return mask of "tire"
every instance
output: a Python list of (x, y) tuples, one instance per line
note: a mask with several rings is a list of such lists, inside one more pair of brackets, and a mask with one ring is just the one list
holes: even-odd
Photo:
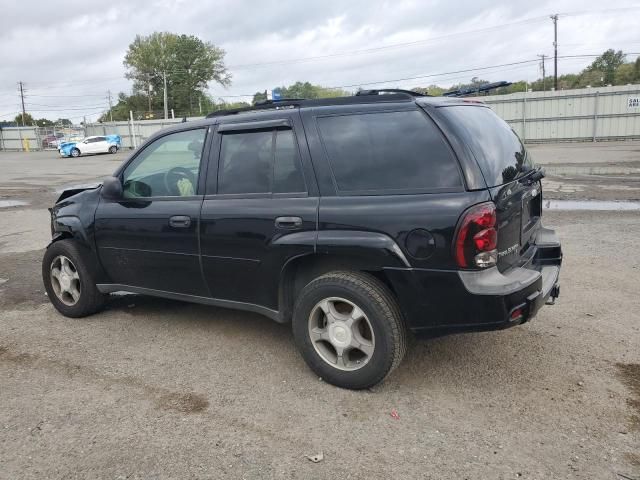
[[(74, 241), (70, 239), (66, 239), (55, 242), (48, 247), (44, 255), (42, 265), (42, 273), (45, 289), (52, 304), (64, 316), (75, 318), (88, 316), (100, 310), (104, 304), (106, 296), (99, 292), (87, 264)], [(65, 258), (69, 263), (65, 265)], [(72, 295), (73, 290), (77, 295)], [(53, 272), (57, 269), (58, 273)]]
[(79, 149), (75, 148), (73, 148), (70, 153), (72, 157), (79, 157), (81, 153)]
[[(336, 386), (351, 389), (362, 389), (372, 387), (385, 379), (402, 361), (407, 349), (407, 333), (401, 313), (396, 301), (387, 287), (373, 276), (359, 272), (335, 271), (318, 277), (305, 286), (296, 301), (293, 314), (293, 330), (295, 343), (309, 367), (322, 379)], [(353, 323), (358, 327), (347, 326), (350, 318), (361, 318)], [(342, 347), (340, 342), (349, 342), (339, 357), (338, 352)], [(362, 347), (352, 348), (354, 342)]]
[(108, 152), (112, 154), (113, 154), (117, 153), (117, 149), (118, 150), (116, 146), (114, 145), (112, 146), (110, 146)]

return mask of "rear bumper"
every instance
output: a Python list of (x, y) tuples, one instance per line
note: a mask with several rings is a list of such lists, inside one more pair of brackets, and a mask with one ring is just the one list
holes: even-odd
[(553, 230), (541, 229), (538, 233), (528, 259), (520, 266), (501, 272), (495, 267), (479, 271), (433, 271), (417, 269), (387, 269), (386, 273), (391, 280), (410, 328), (415, 334), (436, 335), (456, 332), (491, 330), (506, 328), (526, 322), (533, 318), (545, 303), (553, 303), (560, 293), (559, 281), (562, 253), (559, 239)]

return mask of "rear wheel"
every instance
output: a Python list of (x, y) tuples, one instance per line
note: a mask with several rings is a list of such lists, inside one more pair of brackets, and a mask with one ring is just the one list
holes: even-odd
[(117, 153), (117, 148), (114, 144), (114, 146), (110, 146), (109, 149), (109, 153), (113, 154)]
[(93, 278), (82, 255), (73, 240), (59, 240), (48, 247), (43, 258), (42, 269), (43, 282), (50, 301), (59, 312), (68, 317), (83, 317), (96, 312), (103, 306), (106, 296), (98, 291)]
[(374, 277), (360, 272), (331, 272), (315, 279), (302, 290), (294, 308), (293, 327), (296, 344), (309, 367), (324, 380), (339, 387), (355, 389), (368, 388), (380, 382), (400, 363), (406, 352), (406, 331), (401, 314), (396, 302), (388, 288)]
[(72, 157), (79, 157), (80, 155), (80, 150), (76, 148), (73, 148), (70, 153)]

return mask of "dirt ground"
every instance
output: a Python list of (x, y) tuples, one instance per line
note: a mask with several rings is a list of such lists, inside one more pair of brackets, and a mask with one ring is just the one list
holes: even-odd
[[(43, 151), (29, 154), (0, 152), (0, 200), (23, 200), (28, 205), (0, 209), (0, 479), (57, 478), (159, 479), (163, 478), (314, 479), (359, 478), (482, 479), (640, 479), (640, 257), (637, 252), (640, 229), (640, 212), (545, 211), (544, 224), (557, 230), (563, 242), (562, 294), (555, 306), (547, 306), (528, 324), (500, 332), (467, 334), (414, 342), (403, 364), (382, 385), (365, 392), (341, 390), (319, 380), (308, 369), (294, 347), (290, 328), (254, 314), (130, 295), (113, 297), (104, 311), (87, 319), (67, 319), (56, 313), (44, 294), (39, 263), (50, 236), (47, 210), (63, 185), (83, 183), (112, 172), (127, 154), (63, 160)], [(640, 198), (640, 143), (532, 146), (536, 160), (553, 172), (545, 180), (546, 198), (621, 200)], [(304, 456), (323, 452), (324, 460), (315, 464)]]

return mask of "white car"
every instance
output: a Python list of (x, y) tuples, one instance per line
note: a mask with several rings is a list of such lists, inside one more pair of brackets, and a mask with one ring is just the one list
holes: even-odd
[(77, 157), (86, 154), (109, 153), (116, 153), (121, 145), (120, 137), (117, 135), (108, 135), (106, 136), (90, 136), (85, 138), (79, 142), (68, 142), (60, 144), (59, 149), (60, 156), (68, 156)]

